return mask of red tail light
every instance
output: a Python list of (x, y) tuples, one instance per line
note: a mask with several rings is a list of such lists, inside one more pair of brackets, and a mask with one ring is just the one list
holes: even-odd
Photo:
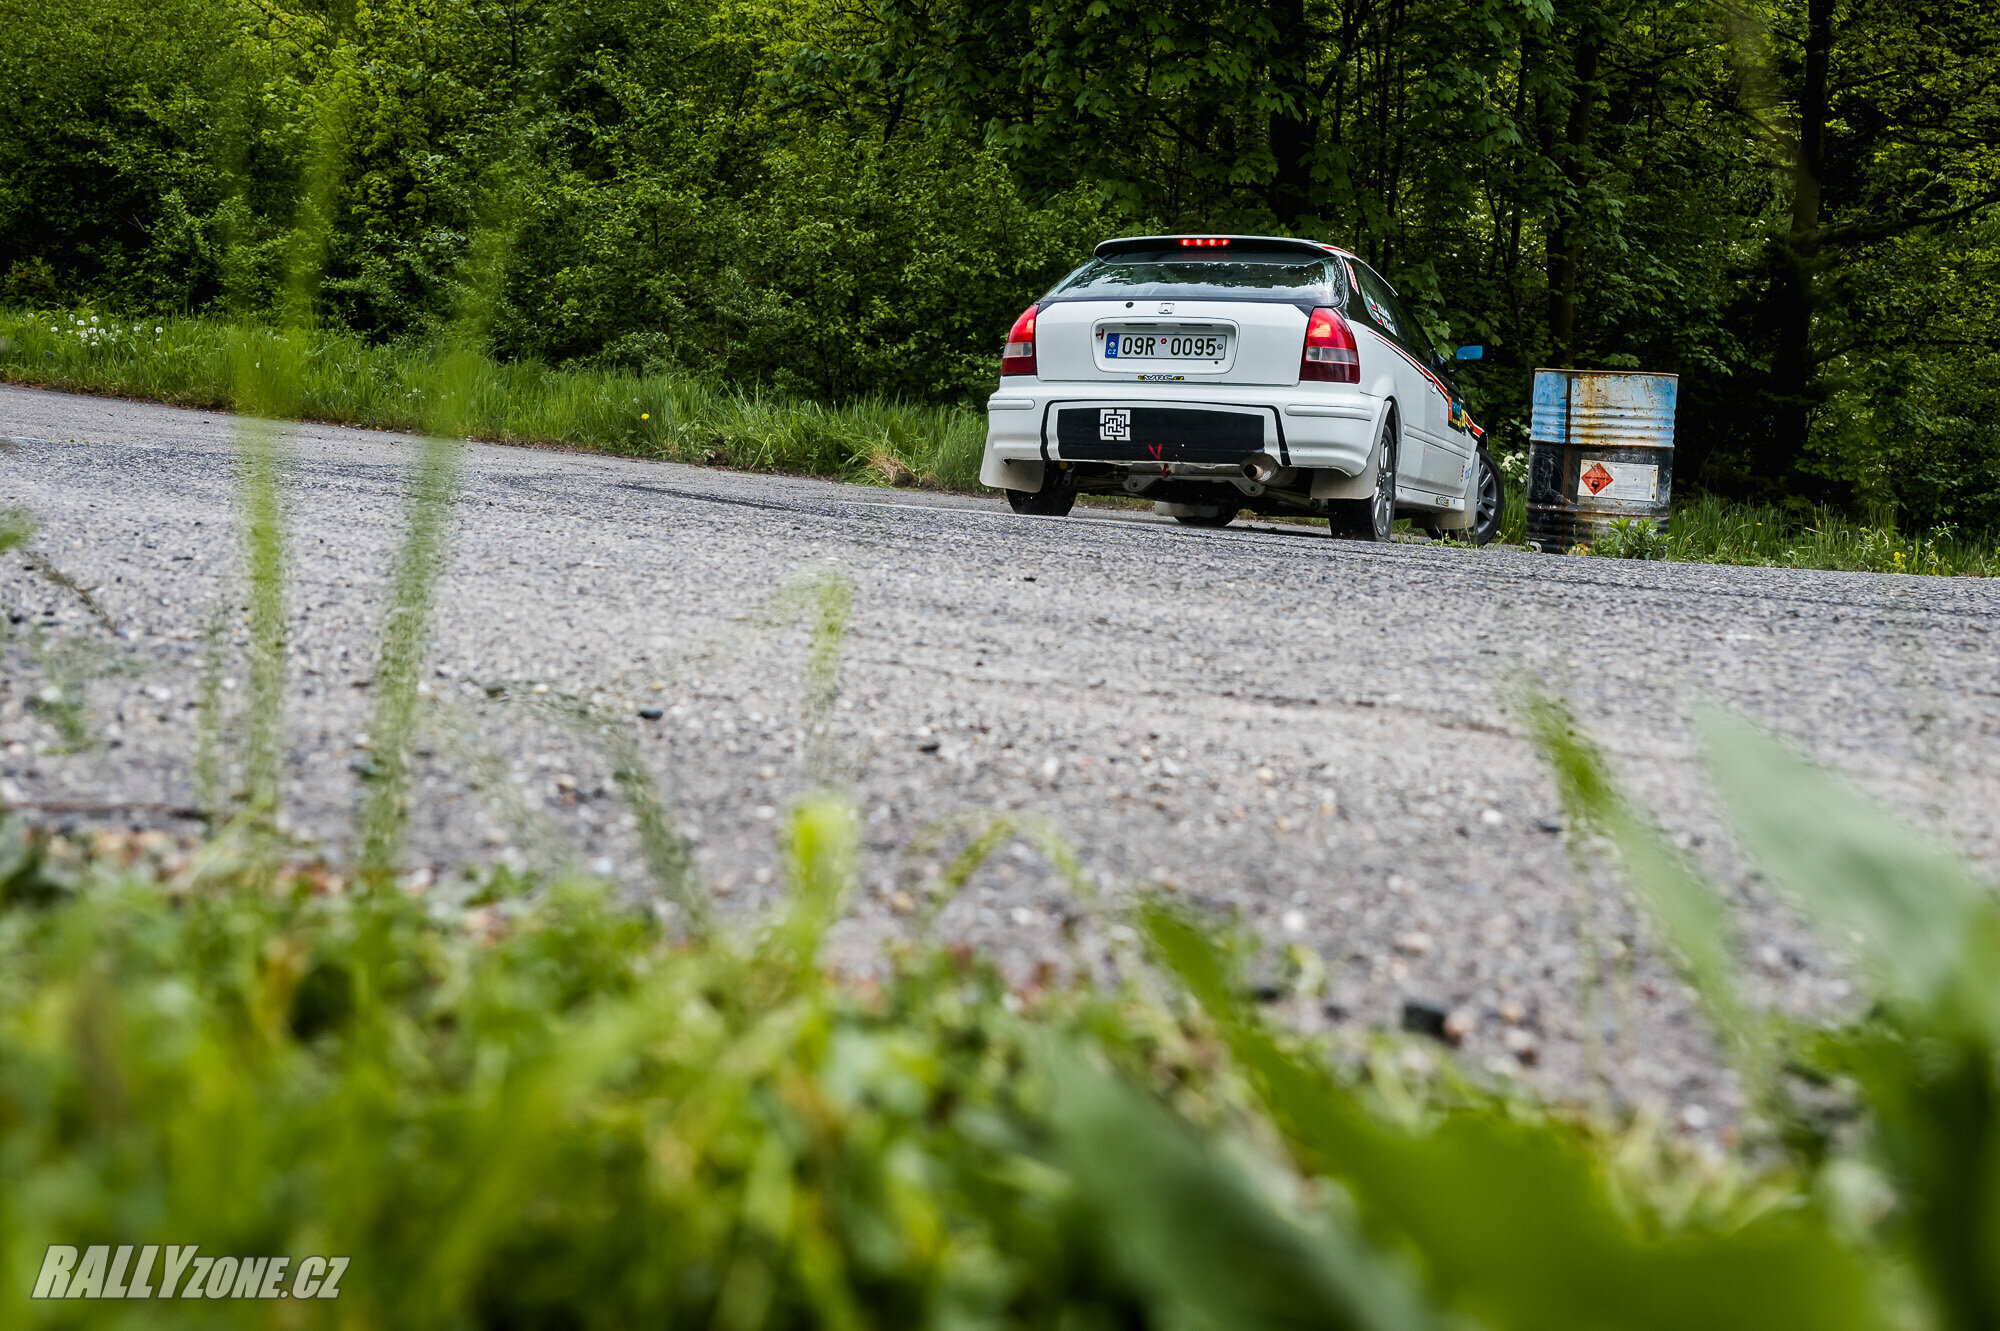
[(1180, 247), (1226, 247), (1232, 242), (1227, 238), (1183, 238), (1179, 240)]
[(1359, 383), (1359, 361), (1357, 345), (1351, 329), (1344, 317), (1332, 308), (1322, 307), (1314, 310), (1310, 318), (1300, 372), (1300, 380)]
[(1002, 376), (1019, 375), (1036, 375), (1037, 367), (1034, 336), (1037, 311), (1037, 305), (1030, 305), (1015, 321), (1009, 333), (1003, 352), (1001, 371)]

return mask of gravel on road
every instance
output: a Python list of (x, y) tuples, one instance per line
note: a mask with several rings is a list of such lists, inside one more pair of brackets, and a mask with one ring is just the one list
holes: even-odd
[[(411, 856), (415, 880), (448, 894), (465, 864), (584, 865), (649, 891), (630, 816), (599, 752), (548, 703), (576, 697), (630, 730), (692, 841), (704, 880), (739, 919), (778, 896), (777, 816), (809, 783), (801, 724), (804, 630), (765, 609), (788, 580), (836, 566), (856, 587), (834, 724), (838, 767), (865, 819), (864, 887), (835, 943), (841, 965), (868, 967), (886, 938), (917, 928), (928, 830), (962, 812), (1003, 810), (1046, 818), (1112, 893), (1149, 883), (1267, 940), (1267, 975), (1325, 975), (1308, 996), (1282, 999), (1293, 1020), (1351, 1035), (1400, 1025), (1407, 1003), (1449, 1014), (1471, 1064), (1560, 1096), (1659, 1103), (1690, 1129), (1730, 1121), (1739, 1096), (1690, 1000), (1615, 887), (1569, 842), (1547, 772), (1505, 702), (1523, 679), (1566, 697), (1642, 805), (1729, 889), (1744, 931), (1743, 975), (1759, 1002), (1808, 1018), (1852, 1007), (1848, 969), (1734, 857), (1683, 722), (1692, 699), (1713, 698), (1775, 729), (1905, 813), (1951, 836), (1989, 874), (2000, 857), (2000, 658), (1994, 582), (1654, 563), (1330, 540), (1323, 530), (1255, 523), (1202, 532), (1129, 511), (1021, 518), (997, 502), (550, 451), (469, 445), (438, 607)], [(218, 622), (236, 651), (224, 697), (241, 701), (242, 600), (230, 416), (0, 387), (0, 505), (30, 508), (40, 534), (0, 568), (9, 623), (0, 718), (0, 799), (67, 809), (130, 804), (121, 821), (160, 820), (190, 802), (205, 629)], [(286, 445), (292, 634), (286, 808), (293, 830), (344, 854), (367, 750), (376, 631), (404, 511), (414, 440), (393, 434), (304, 425)], [(1102, 942), (1044, 856), (1023, 841), (990, 860), (935, 926), (990, 950), (1017, 977)], [(70, 753), (35, 694), (61, 679), (82, 681), (93, 743)], [(117, 634), (47, 573), (51, 566), (89, 590)]]

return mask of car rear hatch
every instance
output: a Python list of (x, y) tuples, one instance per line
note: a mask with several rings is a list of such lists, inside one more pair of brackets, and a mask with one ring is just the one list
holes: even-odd
[(1243, 238), (1146, 237), (1101, 244), (1093, 261), (1065, 280), (1039, 304), (1036, 334), (1039, 379), (1107, 386), (1118, 381), (1138, 382), (1290, 385), (1297, 382), (1310, 311), (1320, 305), (1340, 305), (1344, 276), (1326, 248), (1310, 242)]
[(1060, 301), (1042, 306), (1037, 319), (1038, 375), (1045, 382), (1129, 381), (1283, 385), (1297, 382), (1309, 312), (1291, 304), (1190, 300), (1163, 301)]

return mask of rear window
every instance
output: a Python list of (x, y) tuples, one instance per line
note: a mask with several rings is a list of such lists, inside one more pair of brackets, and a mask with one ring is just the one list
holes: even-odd
[(1341, 308), (1346, 302), (1346, 281), (1333, 264), (1291, 252), (1282, 254), (1231, 253), (1227, 257), (1195, 258), (1181, 250), (1118, 254), (1094, 259), (1056, 285), (1047, 299), (1065, 300), (1084, 299), (1150, 300), (1197, 299), (1276, 302)]

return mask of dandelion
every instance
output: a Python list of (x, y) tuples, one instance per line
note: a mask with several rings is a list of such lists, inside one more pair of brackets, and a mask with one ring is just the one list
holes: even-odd
[(156, 326), (154, 331), (157, 336), (163, 333), (163, 327)]
[(99, 322), (98, 316), (92, 316), (89, 322), (93, 325), (97, 325)]
[(650, 420), (650, 413), (642, 413), (641, 418), (643, 420)]

